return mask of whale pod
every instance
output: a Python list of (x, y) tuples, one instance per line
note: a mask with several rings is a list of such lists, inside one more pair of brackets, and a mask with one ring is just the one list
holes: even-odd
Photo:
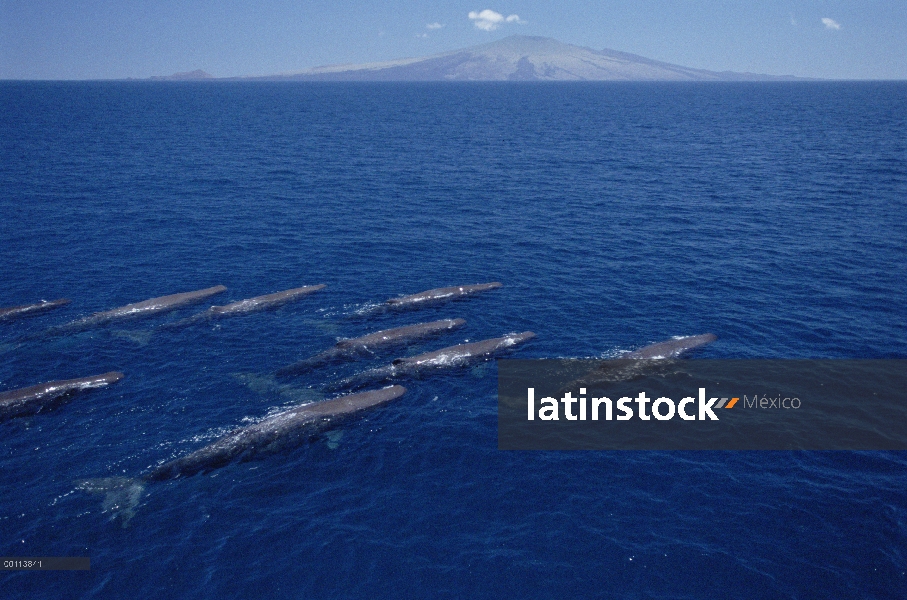
[(630, 352), (620, 356), (619, 359), (646, 359), (675, 358), (688, 351), (708, 344), (718, 339), (714, 334), (708, 333), (704, 334), (677, 338), (646, 346), (635, 351)]
[(208, 310), (167, 326), (169, 328), (184, 326), (203, 321), (207, 321), (224, 317), (234, 316), (277, 307), (292, 302), (326, 287), (323, 283), (318, 285), (306, 286), (246, 299), (221, 306), (212, 306)]
[(4, 308), (0, 308), (0, 321), (9, 321), (41, 314), (45, 312), (65, 305), (70, 303), (69, 299), (63, 298), (51, 301), (43, 301), (36, 303)]
[(353, 339), (342, 340), (327, 350), (309, 358), (279, 369), (277, 375), (286, 375), (301, 374), (319, 366), (333, 361), (352, 360), (357, 356), (364, 354), (376, 349), (408, 343), (415, 340), (442, 334), (459, 328), (466, 324), (466, 320), (457, 318), (422, 323), (384, 330)]
[(339, 418), (386, 403), (399, 397), (407, 390), (401, 386), (392, 386), (381, 389), (343, 396), (329, 400), (294, 407), (257, 423), (234, 430), (212, 443), (183, 457), (165, 463), (151, 471), (144, 479), (151, 481), (162, 481), (218, 468), (237, 458), (250, 458), (258, 454), (273, 452), (298, 442), (310, 426), (325, 425)]
[(226, 291), (227, 287), (221, 285), (199, 290), (169, 295), (130, 304), (117, 308), (92, 314), (54, 329), (53, 331), (78, 330), (100, 325), (118, 319), (135, 318), (149, 316), (173, 310), (180, 307), (200, 302), (209, 297)]
[(0, 392), (0, 420), (36, 413), (43, 409), (57, 406), (76, 393), (81, 391), (105, 386), (118, 381), (123, 377), (123, 373), (112, 371), (101, 375), (65, 380), (53, 381), (15, 390)]
[(366, 371), (335, 383), (329, 389), (357, 388), (368, 384), (391, 380), (402, 377), (411, 377), (438, 370), (462, 367), (504, 351), (535, 337), (534, 332), (529, 331), (521, 333), (513, 333), (502, 337), (457, 345), (410, 357), (395, 359), (391, 365)]
[(385, 301), (384, 305), (393, 308), (402, 308), (415, 307), (428, 304), (450, 300), (484, 291), (502, 287), (502, 283), (498, 282), (493, 282), (489, 283), (477, 284), (433, 289), (415, 294), (389, 299)]

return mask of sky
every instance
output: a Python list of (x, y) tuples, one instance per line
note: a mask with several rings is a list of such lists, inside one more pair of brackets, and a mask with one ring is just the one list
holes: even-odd
[(488, 42), (516, 34), (551, 37), (560, 41), (601, 50), (607, 48), (693, 68), (839, 79), (907, 79), (907, 0), (624, 0), (558, 0), (437, 0), (433, 2), (395, 0), (0, 0), (0, 79), (94, 79), (143, 78), (201, 69), (217, 77), (265, 75), (296, 72), (315, 66), (349, 63), (355, 64), (429, 55)]

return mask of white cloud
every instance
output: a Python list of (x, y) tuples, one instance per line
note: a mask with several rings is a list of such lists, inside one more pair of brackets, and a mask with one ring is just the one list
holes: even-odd
[(430, 30), (434, 30), (439, 29), (444, 27), (444, 25), (437, 22), (436, 22), (425, 25), (427, 26), (425, 27)]
[(790, 24), (793, 26), (797, 26), (797, 21), (793, 13), (790, 13)]
[(827, 17), (821, 19), (822, 23), (824, 24), (827, 29), (839, 30), (841, 29), (841, 25), (832, 19)]
[(489, 9), (485, 9), (479, 12), (471, 11), (468, 14), (469, 19), (473, 21), (476, 28), (486, 31), (494, 31), (504, 23), (525, 23), (515, 13), (506, 17), (502, 14)]
[(420, 38), (427, 38), (429, 37), (427, 33), (419, 33), (421, 34), (416, 34), (415, 37)]

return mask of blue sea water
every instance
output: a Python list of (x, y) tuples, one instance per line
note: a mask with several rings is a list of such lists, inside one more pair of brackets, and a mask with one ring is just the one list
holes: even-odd
[[(127, 376), (116, 385), (81, 396), (52, 412), (0, 423), (0, 555), (91, 557), (89, 572), (9, 572), (0, 574), (0, 596), (7, 598), (352, 598), (451, 597), (626, 598), (907, 598), (907, 454), (891, 452), (511, 452), (497, 451), (495, 363), (411, 382), (404, 397), (288, 452), (145, 488), (136, 506), (76, 489), (84, 478), (133, 477), (281, 408), (322, 398), (321, 385), (395, 356), (320, 369), (292, 381), (277, 381), (266, 374), (347, 338), (389, 327), (448, 317), (466, 318), (465, 329), (398, 351), (404, 355), (530, 329), (539, 335), (514, 357), (602, 357), (679, 335), (713, 332), (720, 339), (697, 355), (704, 358), (905, 358), (907, 348), (907, 84), (903, 83), (550, 84), (2, 83), (0, 92), (0, 307), (67, 296), (72, 304), (41, 317), (0, 325), (0, 390), (117, 369)], [(53, 338), (34, 334), (87, 314), (166, 294), (226, 284), (217, 304), (319, 282), (327, 289), (283, 308), (176, 331), (159, 328), (200, 308)], [(470, 299), (407, 313), (363, 314), (378, 301), (435, 287), (499, 280), (505, 287)]]

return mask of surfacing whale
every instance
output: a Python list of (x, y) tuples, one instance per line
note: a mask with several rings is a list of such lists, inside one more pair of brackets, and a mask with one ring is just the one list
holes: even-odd
[(680, 358), (683, 354), (706, 345), (716, 340), (718, 336), (709, 333), (677, 338), (645, 346), (637, 350), (619, 355), (612, 359), (606, 359), (582, 376), (568, 383), (559, 393), (576, 390), (581, 387), (593, 387), (597, 385), (629, 380), (652, 373), (671, 359)]
[(194, 304), (214, 295), (224, 292), (228, 288), (220, 285), (204, 289), (164, 296), (126, 305), (118, 308), (96, 313), (52, 329), (51, 332), (77, 331), (91, 327), (102, 325), (114, 320), (145, 317), (173, 310), (183, 306)]
[(220, 318), (240, 315), (253, 312), (275, 308), (302, 298), (326, 287), (323, 283), (318, 285), (306, 286), (246, 299), (221, 306), (212, 306), (208, 310), (166, 326), (170, 328), (185, 326), (204, 321), (209, 321)]
[(243, 461), (291, 447), (301, 442), (311, 434), (339, 423), (345, 418), (361, 411), (387, 403), (401, 396), (407, 389), (397, 385), (375, 390), (342, 396), (329, 400), (297, 406), (254, 424), (234, 430), (208, 445), (187, 455), (162, 464), (139, 478), (115, 477), (84, 479), (76, 482), (76, 489), (90, 493), (103, 495), (103, 511), (111, 514), (111, 520), (119, 520), (125, 529), (134, 515), (147, 483), (175, 479), (213, 470), (235, 461)]
[(412, 377), (439, 370), (462, 367), (512, 348), (535, 337), (532, 331), (514, 333), (501, 337), (453, 346), (411, 357), (395, 359), (391, 365), (366, 371), (339, 381), (328, 386), (327, 389), (355, 389), (373, 383), (377, 383), (403, 377)]
[(658, 343), (652, 344), (617, 357), (620, 359), (653, 359), (676, 358), (689, 351), (713, 342), (718, 338), (713, 333), (697, 335), (677, 338)]
[(37, 315), (41, 314), (45, 312), (65, 305), (70, 303), (69, 299), (62, 298), (51, 301), (43, 301), (36, 303), (4, 308), (0, 308), (0, 321), (10, 321)]
[(275, 374), (282, 376), (301, 374), (328, 363), (354, 359), (358, 356), (366, 355), (374, 350), (408, 343), (415, 340), (435, 336), (455, 330), (465, 325), (466, 320), (459, 319), (448, 319), (411, 325), (378, 331), (358, 338), (342, 340), (327, 350), (309, 358), (279, 369)]
[(395, 308), (411, 308), (445, 301), (467, 296), (484, 291), (502, 287), (502, 283), (498, 282), (492, 282), (490, 283), (476, 284), (433, 289), (415, 294), (389, 299), (384, 302), (384, 307)]
[(123, 373), (113, 371), (99, 375), (66, 380), (53, 381), (15, 390), (0, 392), (0, 421), (12, 418), (36, 413), (44, 409), (54, 408), (62, 404), (80, 391), (102, 387), (118, 381), (123, 377)]
[(223, 466), (235, 459), (248, 459), (260, 454), (270, 453), (300, 442), (309, 428), (327, 425), (342, 417), (389, 402), (400, 397), (406, 390), (403, 386), (396, 385), (381, 389), (343, 396), (328, 400), (295, 407), (252, 425), (237, 429), (208, 445), (185, 456), (163, 464), (153, 470), (144, 478), (148, 481), (160, 481), (193, 475)]

